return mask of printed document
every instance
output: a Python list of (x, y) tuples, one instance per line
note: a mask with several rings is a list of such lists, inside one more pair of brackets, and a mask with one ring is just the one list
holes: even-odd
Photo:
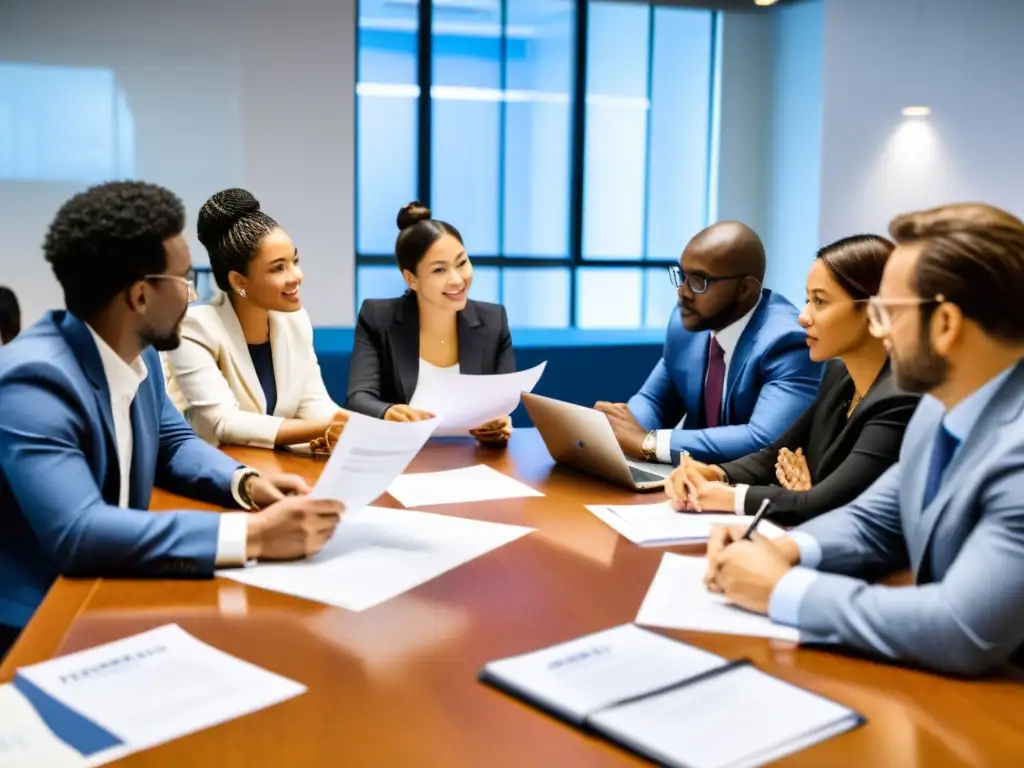
[(367, 507), (359, 511), (344, 514), (331, 540), (313, 557), (293, 562), (262, 562), (247, 568), (218, 571), (218, 575), (251, 585), (357, 611), (365, 610), (388, 600), (532, 531), (528, 528), (407, 510)]
[(481, 675), (484, 680), (509, 690), (580, 724), (589, 714), (617, 702), (660, 689), (666, 685), (685, 680), (725, 664), (726, 659), (635, 626), (626, 624), (533, 652), (487, 663)]
[(87, 764), (82, 756), (54, 735), (30, 704), (12, 684), (0, 685), (0, 768), (38, 768), (42, 766), (49, 768), (82, 768)]
[[(708, 539), (713, 525), (751, 524), (754, 516), (677, 512), (667, 503), (617, 506), (599, 505), (586, 506), (589, 511), (630, 541), (641, 546), (670, 546), (682, 544), (703, 542)], [(768, 538), (776, 538), (785, 535), (785, 530), (763, 519), (756, 531)]]
[(695, 768), (752, 768), (765, 765), (856, 727), (862, 720), (853, 710), (771, 676), (745, 663), (686, 685), (597, 713), (588, 722), (596, 730), (669, 766), (691, 766)]
[(406, 507), (412, 507), (530, 497), (542, 497), (542, 493), (484, 464), (459, 469), (427, 473), (404, 474), (397, 477), (388, 489), (389, 494)]
[[(232, 656), (197, 640), (179, 627), (172, 623), (144, 633), (17, 670), (14, 684), (60, 738), (85, 756), (117, 758), (126, 753), (148, 748), (282, 702), (306, 691), (304, 686)], [(101, 764), (90, 759), (90, 765)]]
[(418, 386), (410, 402), (410, 407), (434, 414), (441, 421), (437, 436), (463, 434), (496, 418), (511, 414), (517, 408), (522, 392), (532, 392), (546, 367), (546, 362), (527, 370), (508, 374), (478, 375), (457, 374), (423, 382), (425, 386)]
[(327, 498), (343, 501), (347, 514), (358, 511), (384, 493), (397, 476), (405, 470), (439, 424), (438, 419), (416, 422), (391, 422), (352, 412), (311, 494), (312, 498)]
[(728, 634), (757, 636), (799, 642), (799, 631), (791, 627), (774, 623), (769, 617), (750, 612), (728, 602), (724, 596), (708, 591), (702, 582), (707, 567), (705, 558), (665, 553), (635, 620), (637, 624), (676, 629)]

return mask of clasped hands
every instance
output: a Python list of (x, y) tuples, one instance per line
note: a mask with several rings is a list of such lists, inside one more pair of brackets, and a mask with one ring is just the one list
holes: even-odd
[[(491, 420), (469, 431), (469, 433), (481, 443), (494, 445), (507, 443), (512, 433), (512, 425), (510, 416), (506, 415)], [(425, 420), (434, 418), (434, 414), (421, 410), (416, 409), (404, 404), (397, 404), (390, 407), (384, 415), (384, 420), (399, 422), (408, 422)]]
[[(726, 474), (720, 467), (699, 462), (687, 455), (682, 458), (680, 466), (674, 470), (667, 480), (665, 489), (671, 503), (676, 510), (693, 512), (714, 511), (733, 512), (735, 505), (735, 490), (726, 483)], [(776, 478), (781, 486), (790, 490), (807, 491), (812, 487), (809, 469), (801, 447), (794, 452), (784, 447), (779, 452), (776, 463)]]

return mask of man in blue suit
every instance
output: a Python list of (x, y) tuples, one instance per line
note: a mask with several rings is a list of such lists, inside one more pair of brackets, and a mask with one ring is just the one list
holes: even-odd
[[(971, 204), (950, 206), (897, 217), (889, 228), (898, 245), (887, 264), (879, 295), (869, 304), (874, 333), (886, 339), (899, 387), (932, 395), (923, 399), (905, 433), (899, 461), (857, 500), (799, 527), (788, 537), (771, 543), (759, 537), (742, 542), (743, 527), (717, 530), (709, 544), (708, 583), (735, 603), (801, 629), (804, 641), (848, 646), (881, 657), (952, 674), (976, 676), (1009, 661), (1024, 665), (1024, 332), (1024, 222), (991, 206)], [(871, 584), (866, 580), (909, 568), (914, 584), (898, 587)]]
[[(116, 182), (95, 187), (70, 199), (59, 211), (47, 234), (44, 251), (63, 289), (67, 310), (51, 312), (0, 352), (0, 657), (13, 641), (57, 576), (210, 577), (215, 567), (239, 565), (252, 558), (291, 559), (314, 553), (330, 536), (339, 520), (340, 503), (307, 498), (305, 482), (293, 475), (261, 476), (198, 439), (166, 396), (158, 350), (173, 349), (180, 341), (181, 320), (195, 294), (188, 246), (183, 236), (184, 210), (180, 200), (163, 188), (136, 182)], [(147, 512), (153, 485), (212, 504), (252, 510), (252, 514), (185, 511), (156, 514)]]
[(683, 250), (679, 267), (669, 271), (678, 292), (678, 309), (670, 319), (662, 357), (639, 392), (627, 404), (597, 403), (595, 407), (606, 413), (626, 456), (677, 464), (684, 452), (702, 462), (720, 464), (755, 452), (775, 441), (813, 402), (824, 368), (810, 359), (805, 334), (797, 322), (798, 310), (783, 297), (763, 288), (766, 255), (759, 236), (742, 223), (726, 221), (710, 226), (696, 235)]

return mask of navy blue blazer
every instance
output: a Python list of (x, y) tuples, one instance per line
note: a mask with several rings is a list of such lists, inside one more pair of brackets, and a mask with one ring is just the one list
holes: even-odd
[(683, 428), (674, 430), (671, 441), (672, 461), (678, 465), (680, 452), (687, 451), (698, 461), (717, 464), (740, 458), (763, 448), (778, 439), (814, 401), (825, 366), (810, 360), (804, 331), (797, 322), (798, 311), (787, 299), (766, 289), (735, 349), (729, 362), (720, 427), (704, 429), (702, 400), (709, 353), (710, 331), (689, 332), (682, 326), (677, 308), (670, 319), (662, 357), (639, 392), (628, 403), (629, 410), (646, 430), (673, 428), (686, 416)]
[(213, 575), (220, 516), (214, 513), (190, 511), (155, 514), (146, 513), (154, 484), (169, 491), (223, 506), (237, 507), (231, 494), (231, 478), (239, 464), (198, 438), (167, 397), (160, 360), (152, 348), (142, 355), (149, 372), (130, 407), (134, 442), (128, 509), (117, 507), (120, 482), (109, 390), (97, 347), (85, 323), (66, 311), (55, 311), (0, 350), (0, 625), (24, 626), (57, 575), (79, 576), (188, 577)]

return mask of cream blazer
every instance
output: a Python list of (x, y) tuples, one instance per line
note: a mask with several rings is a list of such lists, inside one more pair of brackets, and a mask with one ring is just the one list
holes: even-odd
[(274, 447), (277, 432), (284, 419), (328, 420), (340, 409), (327, 393), (313, 345), (312, 326), (306, 311), (269, 313), (269, 328), (278, 401), (273, 414), (267, 414), (265, 397), (250, 356), (240, 323), (226, 294), (221, 293), (207, 304), (190, 307), (183, 322), (182, 341), (178, 349), (165, 353), (168, 394), (201, 437), (208, 442), (270, 448)]

